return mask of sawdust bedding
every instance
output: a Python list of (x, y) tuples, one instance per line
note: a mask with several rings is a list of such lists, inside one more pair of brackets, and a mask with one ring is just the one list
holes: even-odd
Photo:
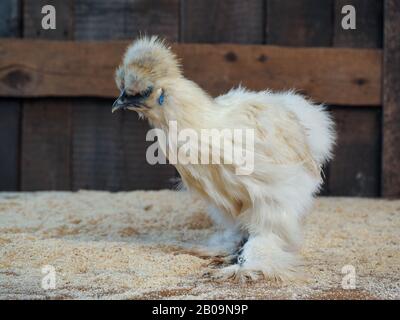
[[(307, 282), (281, 284), (264, 282), (250, 284), (218, 283), (203, 277), (208, 261), (191, 254), (178, 251), (177, 247), (205, 242), (210, 235), (217, 231), (205, 213), (205, 205), (188, 192), (164, 191), (142, 191), (113, 193), (92, 191), (68, 192), (0, 193), (0, 299), (400, 299), (400, 201), (347, 198), (319, 198), (305, 222), (305, 243), (302, 252)], [(341, 269), (349, 265), (355, 268), (355, 289), (346, 289), (341, 285), (348, 269)], [(49, 275), (45, 265), (54, 269), (55, 288), (47, 286), (43, 279)]]

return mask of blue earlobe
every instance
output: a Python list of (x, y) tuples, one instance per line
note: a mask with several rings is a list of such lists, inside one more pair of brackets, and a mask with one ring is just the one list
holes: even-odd
[(162, 92), (158, 99), (158, 102), (160, 106), (163, 105), (164, 101), (164, 92)]

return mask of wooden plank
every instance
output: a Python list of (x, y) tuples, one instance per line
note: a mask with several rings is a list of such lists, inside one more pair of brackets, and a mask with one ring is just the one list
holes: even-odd
[(170, 41), (177, 41), (179, 32), (179, 0), (117, 0), (115, 1), (103, 0), (92, 1), (88, 0), (75, 0), (75, 38), (81, 40), (132, 39), (136, 37), (140, 34), (154, 34), (165, 37)]
[[(202, 1), (190, 0), (181, 1), (180, 32), (180, 41), (188, 43), (223, 43), (260, 44), (265, 42), (265, 30), (264, 26), (265, 22), (265, 0), (259, 0), (244, 1), (240, 0), (204, 0)], [(228, 90), (228, 87), (237, 86), (237, 83), (223, 87), (222, 79), (228, 80), (230, 76), (220, 74), (222, 78), (216, 79), (216, 71), (219, 65), (220, 61), (193, 61), (190, 56), (183, 58), (185, 74), (189, 78), (198, 76), (198, 78), (192, 78), (213, 95), (218, 95)], [(229, 60), (228, 67), (233, 68), (237, 59), (237, 54), (232, 51), (226, 51), (222, 59), (225, 63)], [(209, 79), (202, 78), (200, 68), (208, 65), (213, 74), (208, 74)], [(193, 72), (191, 75), (188, 65), (191, 61), (195, 63)], [(210, 79), (215, 79), (218, 83), (208, 84)], [(260, 55), (260, 62), (265, 61), (264, 56)], [(177, 171), (175, 176), (180, 177)]]
[(373, 197), (379, 195), (380, 181), (380, 110), (373, 108), (368, 109), (362, 108), (333, 107), (332, 109), (338, 135), (337, 146), (334, 153), (334, 158), (329, 168), (329, 184), (328, 189), (330, 195), (339, 196), (366, 196)]
[(70, 132), (71, 126), (70, 107), (66, 101), (61, 101), (54, 99), (37, 99), (39, 100), (26, 101), (23, 107), (22, 138), (21, 189), (26, 191), (41, 190), (66, 190), (70, 189), (70, 151), (71, 137)]
[[(338, 141), (335, 151), (335, 158), (330, 165), (329, 172), (330, 177), (329, 186), (330, 195), (345, 196), (378, 196), (380, 192), (380, 155), (381, 145), (380, 110), (373, 108), (342, 109), (334, 107), (333, 112), (337, 123)], [(335, 46), (346, 47), (379, 47), (381, 42), (380, 28), (382, 11), (379, 7), (379, 1), (370, 0), (341, 1), (335, 0), (335, 29), (333, 41)], [(357, 25), (357, 30), (342, 30), (341, 25), (341, 7), (346, 4), (354, 5), (356, 9)]]
[(159, 189), (172, 186), (168, 179), (174, 176), (174, 168), (166, 165), (150, 166), (146, 160), (146, 150), (150, 143), (144, 140), (149, 127), (146, 121), (138, 121), (136, 114), (132, 113), (122, 113), (111, 115), (110, 108), (112, 100), (86, 99), (73, 108), (74, 115), (73, 128), (73, 189), (92, 189), (116, 191), (121, 190), (144, 189)]
[(18, 190), (19, 184), (18, 180), (19, 158), (19, 125), (20, 105), (19, 101), (12, 99), (0, 99), (0, 157), (1, 161), (0, 170), (0, 191), (13, 191)]
[[(26, 38), (55, 39), (73, 39), (74, 34), (73, 33), (74, 1), (56, 0), (21, 0), (23, 3), (23, 37)], [(44, 14), (41, 13), (41, 8), (46, 5), (53, 5), (56, 10), (56, 29), (43, 29), (41, 25)]]
[(251, 43), (256, 44), (264, 42), (264, 0), (258, 0), (247, 1), (239, 0), (186, 0), (181, 3), (182, 8), (181, 21), (181, 41), (185, 42), (204, 43)]
[(383, 98), (383, 135), (382, 182), (382, 195), (386, 197), (400, 197), (400, 101), (400, 2), (396, 0), (385, 0), (384, 45)]
[(267, 0), (266, 36), (268, 44), (291, 46), (330, 46), (332, 42), (332, 14), (333, 4), (332, 0), (275, 0)]
[[(24, 100), (22, 111), (23, 115), (21, 140), (21, 190), (69, 190), (71, 186), (70, 172), (71, 134), (71, 104), (70, 100), (46, 99)], [(56, 39), (73, 39), (73, 1), (56, 0), (46, 1), (48, 0), (30, 1), (26, 0), (23, 4), (24, 23), (23, 36), (29, 38), (48, 39), (50, 45)], [(44, 30), (41, 25), (42, 16), (41, 7), (47, 4), (53, 5), (56, 10), (56, 30)], [(9, 80), (26, 82), (30, 78), (25, 73), (11, 73)], [(39, 47), (36, 55), (42, 55)], [(23, 60), (16, 60), (14, 64), (18, 64)], [(20, 40), (24, 42), (33, 40)]]
[[(370, 48), (375, 48), (382, 47), (382, 20), (383, 0), (335, 0), (335, 11), (334, 35), (333, 42), (335, 47), (347, 47)], [(344, 5), (352, 5), (356, 10), (356, 30), (343, 30), (341, 21), (344, 15), (341, 12)]]
[[(240, 83), (254, 90), (269, 88), (276, 90), (295, 88), (317, 100), (333, 104), (376, 106), (381, 104), (381, 51), (377, 49), (317, 48), (293, 48), (252, 45), (218, 45), (196, 44), (176, 44), (173, 49), (183, 61), (184, 74), (214, 95), (221, 93)], [(128, 42), (85, 43), (6, 40), (0, 40), (0, 50), (3, 54), (3, 58), (0, 62), (0, 96), (30, 97), (51, 96), (81, 96), (114, 97), (118, 94), (113, 80), (115, 68), (120, 62)]]
[(16, 37), (20, 35), (20, 5), (19, 1), (13, 0), (2, 0), (0, 3), (0, 37)]
[[(0, 157), (1, 161), (0, 170), (0, 191), (14, 191), (19, 189), (19, 138), (20, 116), (20, 99), (0, 99)], [(18, 37), (20, 34), (20, 5), (18, 1), (12, 0), (2, 0), (0, 3), (0, 37)]]
[[(165, 165), (151, 167), (145, 159), (148, 143), (144, 140), (149, 127), (147, 122), (139, 120), (135, 113), (123, 113), (112, 115), (110, 111), (112, 100), (86, 99), (73, 108), (73, 131), (72, 186), (74, 190), (84, 188), (116, 191), (121, 190), (148, 189), (157, 189), (169, 187), (168, 180), (175, 175), (175, 168)], [(165, 37), (171, 41), (177, 41), (179, 33), (179, 0), (160, 0), (156, 1), (120, 0), (114, 1), (102, 0), (98, 1), (76, 0), (75, 7), (75, 34), (77, 40), (91, 40), (124, 39), (136, 37), (139, 33), (146, 34), (156, 34)], [(105, 66), (110, 66), (108, 78), (103, 80), (109, 85), (112, 92), (116, 90), (113, 81), (113, 71), (115, 64), (111, 66), (109, 62), (120, 63), (122, 51), (107, 57), (101, 61), (97, 61), (96, 74)], [(92, 79), (96, 82), (99, 80), (97, 76)]]
[(120, 179), (124, 164), (122, 160), (123, 156), (119, 122), (121, 116), (111, 117), (109, 106), (112, 102), (101, 100), (85, 99), (73, 108), (73, 147), (72, 170), (73, 174), (72, 181), (72, 190), (80, 189), (119, 190), (121, 187)]
[[(321, 46), (329, 46), (331, 42), (332, 26), (330, 17), (332, 13), (332, 1), (306, 0), (299, 0), (295, 1), (285, 0), (268, 0), (266, 14), (266, 43), (271, 44), (300, 47), (303, 46), (310, 46), (314, 47)], [(329, 194), (329, 164), (324, 166), (323, 171), (324, 183), (320, 192), (321, 196)], [(319, 65), (322, 61), (318, 63), (312, 62), (309, 64), (314, 67)], [(329, 99), (320, 99), (321, 102), (330, 103)], [(319, 86), (320, 82), (319, 79), (314, 82)], [(309, 93), (310, 96), (315, 99), (314, 94)], [(336, 84), (332, 84), (331, 88), (335, 87), (340, 80)], [(292, 66), (295, 70), (299, 66)]]
[[(180, 41), (188, 43), (223, 43), (260, 44), (265, 42), (264, 20), (265, 18), (265, 0), (259, 0), (244, 1), (240, 0), (204, 0), (202, 1), (190, 0), (181, 1), (180, 32)], [(217, 87), (217, 84), (205, 86), (207, 80), (198, 83), (212, 94), (217, 95), (223, 93), (228, 89)], [(234, 52), (228, 51), (225, 56), (225, 60), (236, 61), (237, 57)], [(210, 69), (216, 70), (216, 65), (211, 62), (203, 61), (202, 65), (210, 66)], [(185, 66), (185, 74), (189, 77), (191, 77), (186, 64), (192, 62), (188, 56)], [(180, 178), (179, 173), (176, 171), (176, 177)], [(199, 74), (197, 70), (193, 74)], [(210, 75), (212, 78), (216, 75)], [(245, 17), (251, 17), (250, 19)]]
[[(122, 143), (124, 168), (121, 177), (121, 190), (128, 190), (137, 189), (146, 190), (150, 190), (168, 188), (172, 188), (174, 184), (173, 180), (176, 176), (176, 170), (172, 165), (166, 164), (149, 165), (146, 159), (146, 153), (147, 149), (153, 142), (146, 142), (146, 134), (150, 128), (147, 121), (139, 120), (135, 113), (125, 112), (121, 118), (121, 137)], [(109, 105), (107, 105), (107, 113), (109, 110)]]

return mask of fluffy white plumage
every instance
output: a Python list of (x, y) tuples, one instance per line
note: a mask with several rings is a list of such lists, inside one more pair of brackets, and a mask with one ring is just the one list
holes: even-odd
[[(235, 175), (235, 165), (214, 164), (204, 165), (199, 164), (175, 165), (186, 187), (202, 196), (212, 207), (211, 214), (227, 228), (226, 232), (213, 238), (210, 242), (213, 246), (207, 254), (218, 256), (222, 265), (211, 272), (214, 277), (256, 280), (262, 278), (283, 279), (295, 277), (299, 261), (296, 255), (301, 244), (301, 218), (311, 207), (313, 198), (322, 183), (320, 171), (323, 164), (330, 159), (335, 136), (333, 123), (323, 106), (314, 104), (292, 91), (275, 93), (269, 91), (253, 92), (240, 87), (214, 99), (194, 83), (183, 76), (175, 56), (162, 41), (154, 37), (139, 39), (128, 48), (123, 63), (117, 72), (116, 81), (121, 91), (125, 90), (133, 96), (151, 87), (153, 92), (139, 104), (130, 108), (145, 116), (154, 127), (167, 131), (169, 120), (177, 120), (179, 130), (187, 128), (198, 130), (209, 128), (224, 129), (255, 129), (254, 171), (249, 175)], [(165, 94), (165, 101), (162, 107), (157, 102), (161, 94)]]

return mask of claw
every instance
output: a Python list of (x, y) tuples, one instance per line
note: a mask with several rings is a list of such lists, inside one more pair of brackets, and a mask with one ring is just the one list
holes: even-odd
[(209, 266), (214, 267), (223, 266), (223, 265), (227, 266), (232, 265), (237, 263), (238, 257), (236, 254), (231, 254), (233, 255), (224, 256), (214, 257), (208, 265)]
[(209, 279), (218, 282), (227, 281), (231, 281), (235, 283), (245, 284), (246, 283), (253, 283), (264, 279), (268, 279), (272, 280), (271, 278), (266, 276), (262, 271), (251, 270), (244, 268), (238, 264), (234, 264), (220, 269), (210, 269), (206, 271), (203, 275)]

